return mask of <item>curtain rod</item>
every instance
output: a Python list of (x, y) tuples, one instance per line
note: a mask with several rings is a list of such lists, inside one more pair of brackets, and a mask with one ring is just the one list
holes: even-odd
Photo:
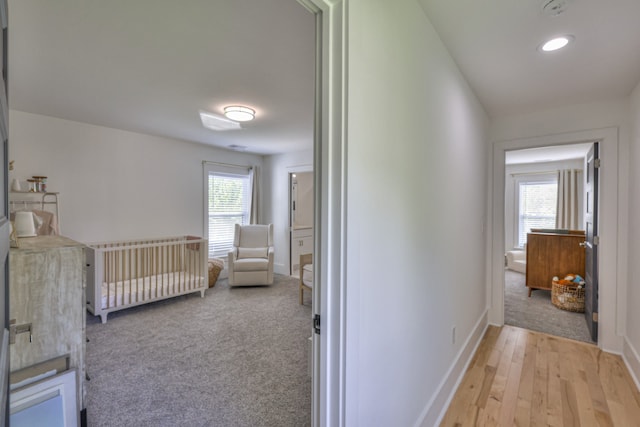
[(560, 171), (565, 170), (569, 170), (579, 172), (583, 172), (583, 169), (560, 169), (556, 170), (546, 171), (526, 172), (510, 173), (510, 176), (531, 175), (541, 175), (556, 174)]
[(252, 169), (254, 168), (254, 166), (248, 165), (238, 165), (226, 163), (216, 162), (203, 160), (202, 162), (203, 166), (204, 164), (208, 164), (222, 166), (238, 168), (245, 169), (245, 168)]

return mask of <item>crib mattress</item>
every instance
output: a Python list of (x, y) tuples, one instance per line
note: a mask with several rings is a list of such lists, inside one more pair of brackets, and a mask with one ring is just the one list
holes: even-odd
[(166, 297), (184, 292), (190, 290), (197, 290), (207, 285), (204, 277), (184, 272), (176, 272), (174, 273), (168, 273), (128, 280), (109, 283), (103, 281), (101, 303), (102, 309), (107, 309), (125, 305), (147, 301), (152, 299)]

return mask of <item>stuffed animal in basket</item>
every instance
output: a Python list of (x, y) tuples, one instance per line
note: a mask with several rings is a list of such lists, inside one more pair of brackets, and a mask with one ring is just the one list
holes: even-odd
[(578, 274), (569, 274), (564, 277), (564, 279), (560, 279), (556, 276), (552, 278), (554, 284), (565, 286), (572, 286), (580, 288), (584, 286), (585, 280)]

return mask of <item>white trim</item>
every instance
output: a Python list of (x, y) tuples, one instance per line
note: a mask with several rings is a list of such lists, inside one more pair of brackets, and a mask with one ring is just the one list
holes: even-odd
[(82, 396), (77, 396), (76, 391), (77, 373), (76, 369), (71, 369), (59, 374), (28, 385), (10, 392), (10, 412), (12, 415), (24, 410), (28, 409), (46, 400), (60, 396), (62, 401), (62, 405), (63, 425), (66, 427), (79, 426), (79, 413), (78, 406)]
[(313, 164), (303, 164), (301, 165), (286, 166), (287, 173), (306, 172), (313, 172)]
[(346, 300), (346, 267), (345, 263), (346, 245), (344, 228), (346, 215), (346, 168), (347, 102), (346, 37), (346, 0), (297, 0), (316, 15), (318, 79), (316, 83), (316, 126), (314, 130), (315, 217), (314, 262), (320, 268), (314, 268), (314, 283), (320, 284), (313, 289), (313, 313), (321, 316), (321, 335), (313, 334), (312, 426), (345, 426), (345, 416)]
[(435, 426), (440, 424), (472, 360), (482, 340), (489, 325), (488, 320), (488, 313), (486, 310), (476, 323), (471, 334), (468, 337), (442, 381), (439, 385), (437, 391), (423, 410), (419, 418), (414, 425), (426, 427)]
[(623, 360), (633, 379), (638, 390), (640, 390), (640, 357), (637, 351), (633, 346), (631, 342), (625, 336), (623, 348), (622, 355)]
[[(249, 199), (246, 200), (248, 209), (245, 216), (248, 224), (251, 219), (252, 204), (251, 196), (253, 183), (251, 177), (252, 166), (245, 166), (207, 161), (202, 162), (203, 167), (202, 194), (203, 194), (202, 205), (202, 215), (203, 232), (202, 236), (208, 240), (210, 236), (209, 231), (209, 216), (208, 205), (209, 177), (211, 173), (221, 175), (226, 175), (232, 177), (248, 177), (248, 193), (244, 196)], [(227, 256), (221, 253), (211, 255), (207, 252), (207, 257), (218, 258)]]
[(625, 296), (624, 288), (618, 281), (626, 267), (625, 262), (619, 259), (618, 253), (624, 251), (622, 244), (624, 240), (619, 234), (618, 223), (618, 176), (619, 172), (618, 155), (618, 127), (571, 132), (552, 135), (498, 142), (493, 143), (492, 167), (493, 171), (492, 200), (492, 236), (491, 259), (488, 267), (489, 275), (489, 322), (499, 325), (504, 324), (504, 245), (505, 151), (512, 150), (587, 142), (600, 142), (600, 157), (603, 165), (600, 170), (599, 225), (600, 247), (598, 260), (599, 274), (599, 348), (610, 352), (621, 353), (623, 341), (618, 331), (624, 331), (624, 320), (617, 315), (620, 310), (624, 310)]

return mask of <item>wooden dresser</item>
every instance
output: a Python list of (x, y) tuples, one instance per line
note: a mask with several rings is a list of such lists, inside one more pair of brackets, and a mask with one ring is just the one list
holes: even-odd
[(79, 410), (84, 409), (85, 353), (86, 344), (85, 333), (86, 322), (85, 307), (84, 245), (70, 239), (59, 236), (40, 236), (20, 239), (20, 248), (11, 248), (10, 253), (10, 278), (9, 282), (10, 298), (10, 317), (23, 331), (25, 325), (30, 325), (31, 337), (29, 332), (18, 333), (15, 337), (15, 343), (10, 345), (10, 366), (11, 372), (60, 356), (69, 355), (70, 368), (77, 368), (77, 393)]
[(585, 232), (570, 230), (569, 233), (562, 234), (558, 233), (536, 232), (528, 233), (527, 240), (526, 285), (529, 289), (529, 297), (533, 288), (550, 290), (552, 286), (552, 277), (557, 276), (561, 279), (568, 274), (580, 274), (583, 278), (585, 274), (585, 249), (579, 244), (585, 241)]

